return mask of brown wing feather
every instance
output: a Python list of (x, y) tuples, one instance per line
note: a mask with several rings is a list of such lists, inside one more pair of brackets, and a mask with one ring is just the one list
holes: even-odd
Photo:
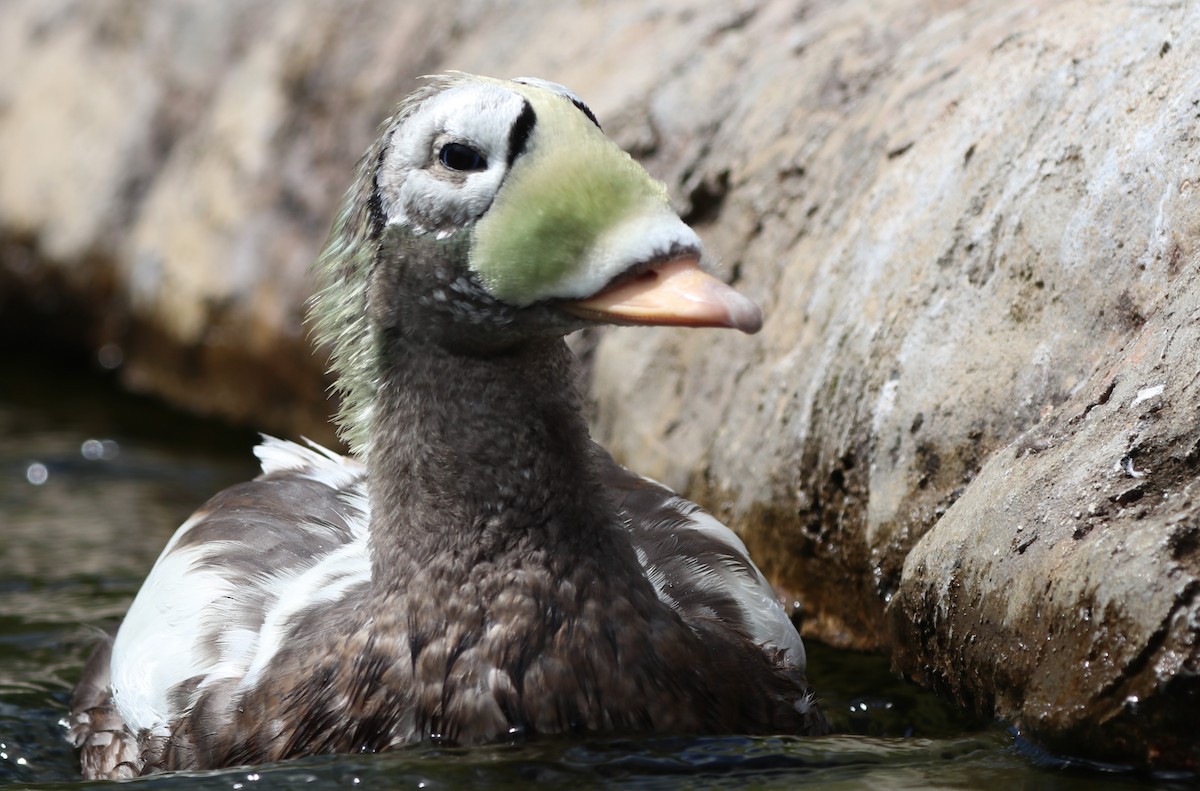
[(141, 766), (140, 749), (137, 737), (128, 728), (114, 706), (109, 683), (112, 637), (106, 634), (85, 665), (82, 677), (72, 696), (69, 724), (71, 740), (80, 751), (81, 770), (84, 777), (91, 779), (129, 779), (139, 775)]

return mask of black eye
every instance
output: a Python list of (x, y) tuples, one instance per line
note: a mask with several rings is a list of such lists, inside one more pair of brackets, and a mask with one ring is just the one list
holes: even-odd
[(442, 147), (439, 153), (439, 161), (447, 168), (457, 171), (481, 171), (487, 169), (487, 160), (481, 153), (467, 145), (451, 142)]

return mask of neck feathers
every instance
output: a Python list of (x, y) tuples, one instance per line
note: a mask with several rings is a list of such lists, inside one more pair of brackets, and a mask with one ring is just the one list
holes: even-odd
[(312, 269), (316, 288), (310, 303), (309, 320), (318, 344), (330, 353), (330, 368), (341, 403), (335, 418), (339, 433), (354, 455), (365, 459), (369, 452), (371, 417), (380, 379), (376, 337), (368, 315), (369, 288), (373, 270), (387, 225), (377, 183), (380, 165), (391, 145), (392, 135), (429, 95), (444, 87), (442, 82), (432, 81), (406, 99), (382, 125), (381, 135), (358, 162), (353, 183), (345, 194), (324, 248)]
[(528, 344), (498, 358), (428, 352), (396, 340), (399, 351), (391, 351), (373, 420), (374, 444), (369, 464), (376, 562), (392, 564), (405, 560), (388, 557), (387, 545), (402, 546), (410, 561), (451, 549), (465, 559), (495, 559), (509, 551), (524, 551), (589, 542), (617, 520), (595, 472), (592, 445), (574, 387), (574, 359), (561, 339)]

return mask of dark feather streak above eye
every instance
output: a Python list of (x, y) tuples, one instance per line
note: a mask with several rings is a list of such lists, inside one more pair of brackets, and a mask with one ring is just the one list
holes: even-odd
[(597, 118), (590, 108), (582, 100), (572, 97), (571, 100), (575, 107), (581, 111), (596, 127), (602, 131), (602, 127)]
[(537, 116), (530, 103), (525, 101), (521, 112), (514, 123), (510, 131), (507, 163), (510, 168), (519, 155), (524, 151), (531, 133), (537, 121)]
[(451, 142), (443, 146), (439, 152), (438, 157), (441, 164), (450, 170), (467, 172), (487, 170), (488, 165), (487, 161), (483, 154), (470, 146), (461, 143)]

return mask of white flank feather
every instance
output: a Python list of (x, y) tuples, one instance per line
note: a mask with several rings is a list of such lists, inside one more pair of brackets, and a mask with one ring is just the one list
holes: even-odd
[[(207, 633), (206, 621), (210, 615), (209, 608), (220, 599), (237, 595), (235, 581), (225, 577), (218, 568), (195, 565), (197, 560), (212, 551), (212, 545), (173, 552), (169, 544), (135, 598), (120, 628), (113, 646), (111, 679), (114, 701), (121, 716), (132, 731), (161, 730), (172, 720), (168, 691), (193, 676), (210, 673), (212, 668), (200, 665), (195, 644)], [(179, 534), (191, 526), (185, 523)]]
[(248, 668), (243, 668), (239, 689), (244, 690), (255, 685), (264, 669), (275, 655), (292, 626), (297, 615), (308, 608), (321, 605), (331, 605), (341, 598), (350, 588), (370, 581), (370, 561), (365, 530), (352, 541), (326, 556), (317, 564), (299, 573), (277, 578), (267, 585), (276, 604), (268, 610), (260, 633), (256, 652)]
[[(696, 579), (706, 587), (710, 585), (725, 589), (728, 594), (737, 601), (746, 615), (751, 638), (761, 646), (785, 650), (784, 663), (802, 669), (806, 668), (806, 653), (801, 638), (771, 585), (753, 562), (743, 541), (729, 528), (714, 517), (686, 499), (676, 498), (667, 505), (688, 515), (682, 527), (704, 534), (729, 547), (731, 553), (740, 556), (753, 574), (747, 574), (739, 564), (708, 565), (696, 563)], [(672, 598), (651, 573), (648, 577), (665, 603), (675, 606)]]
[[(255, 450), (265, 475), (289, 473), (332, 488), (348, 509), (352, 540), (296, 566), (266, 576), (243, 578), (211, 561), (224, 550), (234, 556), (248, 549), (238, 541), (210, 541), (176, 550), (181, 538), (211, 514), (203, 509), (184, 523), (169, 541), (132, 604), (113, 644), (111, 688), (118, 711), (131, 729), (165, 733), (170, 722), (180, 714), (171, 693), (181, 683), (200, 676), (194, 695), (221, 680), (236, 680), (243, 689), (253, 685), (285, 639), (290, 619), (308, 607), (332, 605), (356, 585), (370, 581), (370, 561), (367, 537), (369, 506), (364, 487), (364, 466), (311, 442), (308, 447), (267, 436)], [(237, 619), (223, 615), (237, 613), (256, 597), (267, 602), (263, 626), (256, 631), (235, 625)], [(297, 523), (294, 530), (311, 536), (331, 530), (327, 525)]]

